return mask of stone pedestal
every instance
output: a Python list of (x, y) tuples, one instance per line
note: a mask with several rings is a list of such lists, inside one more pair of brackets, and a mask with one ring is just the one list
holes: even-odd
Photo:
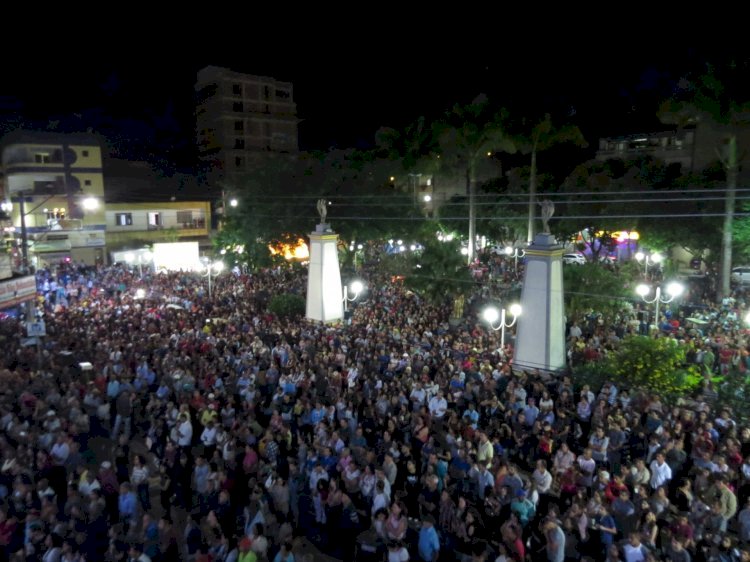
[(564, 249), (551, 234), (538, 234), (531, 245), (525, 250), (526, 267), (521, 300), (522, 312), (518, 319), (518, 323), (514, 359), (514, 367), (522, 370), (559, 371), (565, 368), (566, 363), (562, 258)]
[(309, 235), (310, 239), (309, 246), (310, 254), (306, 309), (306, 318), (327, 323), (339, 321), (344, 318), (342, 285), (338, 257), (338, 234), (334, 233), (327, 224), (318, 224), (315, 231)]

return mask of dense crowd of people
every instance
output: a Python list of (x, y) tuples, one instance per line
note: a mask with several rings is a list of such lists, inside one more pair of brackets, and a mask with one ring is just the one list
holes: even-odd
[[(294, 539), (304, 537), (328, 554), (343, 560), (499, 560), (750, 561), (750, 428), (735, 422), (735, 413), (703, 394), (674, 408), (636, 388), (623, 388), (613, 379), (599, 388), (577, 385), (569, 376), (513, 370), (511, 344), (502, 349), (498, 334), (471, 315), (451, 322), (452, 307), (431, 305), (376, 271), (364, 271), (369, 290), (346, 324), (328, 326), (274, 316), (267, 305), (274, 294), (305, 292), (306, 276), (300, 269), (274, 269), (251, 275), (227, 274), (217, 278), (210, 298), (200, 276), (183, 273), (140, 276), (121, 267), (95, 269), (66, 265), (38, 272), (38, 310), (47, 328), (40, 350), (26, 342), (22, 324), (4, 319), (0, 336), (4, 350), (0, 380), (0, 560), (57, 562), (94, 561), (292, 561), (301, 556)], [(750, 365), (740, 322), (745, 303), (738, 299), (701, 309), (706, 323), (692, 330), (676, 308), (657, 332), (692, 348), (691, 359), (703, 366), (706, 377)], [(568, 324), (571, 363), (592, 360), (643, 327), (636, 310), (605, 324), (598, 317)]]

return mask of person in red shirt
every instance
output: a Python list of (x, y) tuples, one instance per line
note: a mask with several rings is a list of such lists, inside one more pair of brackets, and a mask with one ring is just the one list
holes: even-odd
[(619, 497), (621, 492), (628, 491), (628, 487), (624, 484), (622, 475), (618, 474), (613, 477), (613, 478), (608, 484), (605, 489), (605, 497), (610, 503)]

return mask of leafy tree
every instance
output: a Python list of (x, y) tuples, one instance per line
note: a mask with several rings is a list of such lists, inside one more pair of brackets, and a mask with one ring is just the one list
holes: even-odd
[(480, 95), (471, 104), (463, 105), (457, 104), (445, 114), (444, 118), (433, 125), (434, 133), (439, 143), (443, 164), (457, 170), (461, 170), (466, 182), (466, 191), (469, 201), (468, 262), (472, 262), (475, 256), (476, 224), (476, 200), (478, 173), (480, 163), (496, 152), (505, 152), (512, 153), (516, 151), (515, 144), (507, 132), (506, 127), (508, 116), (506, 110), (492, 110), (485, 95)]
[(665, 101), (659, 109), (659, 115), (662, 121), (683, 126), (696, 124), (702, 135), (708, 135), (715, 140), (717, 152), (726, 172), (726, 192), (722, 230), (720, 283), (717, 293), (717, 302), (730, 292), (730, 280), (732, 264), (733, 236), (733, 223), (735, 210), (737, 181), (740, 165), (740, 133), (750, 125), (750, 89), (747, 78), (750, 61), (746, 60), (739, 64), (735, 62), (718, 66), (708, 65), (705, 72), (697, 76), (687, 76), (680, 83), (681, 88), (672, 99)]
[(688, 364), (686, 357), (687, 348), (670, 338), (663, 337), (655, 338), (644, 336), (629, 336), (622, 341), (618, 350), (607, 358), (607, 369), (611, 374), (613, 379), (621, 381), (624, 386), (633, 390), (642, 389), (657, 395), (667, 402), (673, 402), (697, 389), (703, 380), (697, 365)]
[(303, 315), (305, 311), (306, 304), (305, 300), (302, 296), (295, 294), (283, 294), (273, 296), (269, 304), (269, 310), (278, 317), (283, 318), (291, 318)]
[(579, 320), (592, 310), (603, 314), (605, 318), (612, 319), (617, 312), (623, 307), (623, 299), (633, 297), (633, 280), (596, 263), (588, 263), (581, 266), (568, 265), (563, 267), (566, 314), (569, 319), (575, 319)]
[(405, 286), (427, 300), (437, 303), (443, 303), (448, 299), (454, 299), (461, 295), (468, 294), (475, 284), (470, 272), (460, 252), (460, 242), (456, 239), (442, 242), (433, 237), (425, 240), (423, 250), (411, 255), (408, 259), (408, 269), (405, 275)]
[(316, 223), (316, 200), (323, 197), (330, 202), (328, 220), (343, 241), (364, 241), (394, 237), (413, 238), (423, 218), (408, 195), (390, 187), (388, 179), (397, 170), (398, 162), (381, 158), (370, 152), (333, 150), (297, 156), (281, 155), (268, 155), (257, 160), (253, 173), (225, 187), (238, 197), (240, 205), (229, 210), (224, 222), (224, 228), (234, 243), (244, 245), (248, 253), (256, 252), (256, 259), (268, 244), (295, 243), (300, 238), (305, 239)]
[(750, 421), (750, 378), (746, 372), (741, 372), (736, 369), (731, 369), (729, 373), (722, 378), (713, 382), (717, 382), (718, 403), (731, 409), (733, 415), (733, 419), (739, 423), (746, 424)]

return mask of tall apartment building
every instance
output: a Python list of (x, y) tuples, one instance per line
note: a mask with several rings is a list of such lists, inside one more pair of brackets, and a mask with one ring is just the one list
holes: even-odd
[(208, 66), (198, 72), (195, 88), (197, 96), (196, 111), (197, 143), (201, 160), (211, 167), (211, 171), (223, 178), (236, 177), (251, 170), (254, 159), (265, 152), (294, 153), (298, 151), (298, 121), (291, 83), (279, 81), (273, 78), (246, 74), (215, 66)]
[(84, 133), (71, 134), (17, 130), (3, 137), (0, 142), (5, 204), (11, 208), (10, 216), (11, 226), (4, 231), (13, 238), (16, 256), (22, 253), (24, 236), (31, 266), (41, 267), (66, 259), (89, 264), (104, 263), (105, 236), (106, 228), (104, 217), (104, 185), (101, 143), (95, 135)]
[[(720, 158), (725, 160), (727, 155), (726, 131), (718, 128), (707, 122), (699, 122), (688, 127), (672, 130), (603, 138), (599, 139), (599, 148), (596, 154), (596, 159), (602, 161), (613, 159), (631, 160), (641, 156), (650, 156), (667, 164), (680, 164), (683, 173), (693, 172), (698, 173), (714, 163)], [(750, 146), (750, 128), (740, 127), (735, 130), (739, 149), (743, 154)], [(739, 176), (747, 178), (747, 171), (742, 170)]]

